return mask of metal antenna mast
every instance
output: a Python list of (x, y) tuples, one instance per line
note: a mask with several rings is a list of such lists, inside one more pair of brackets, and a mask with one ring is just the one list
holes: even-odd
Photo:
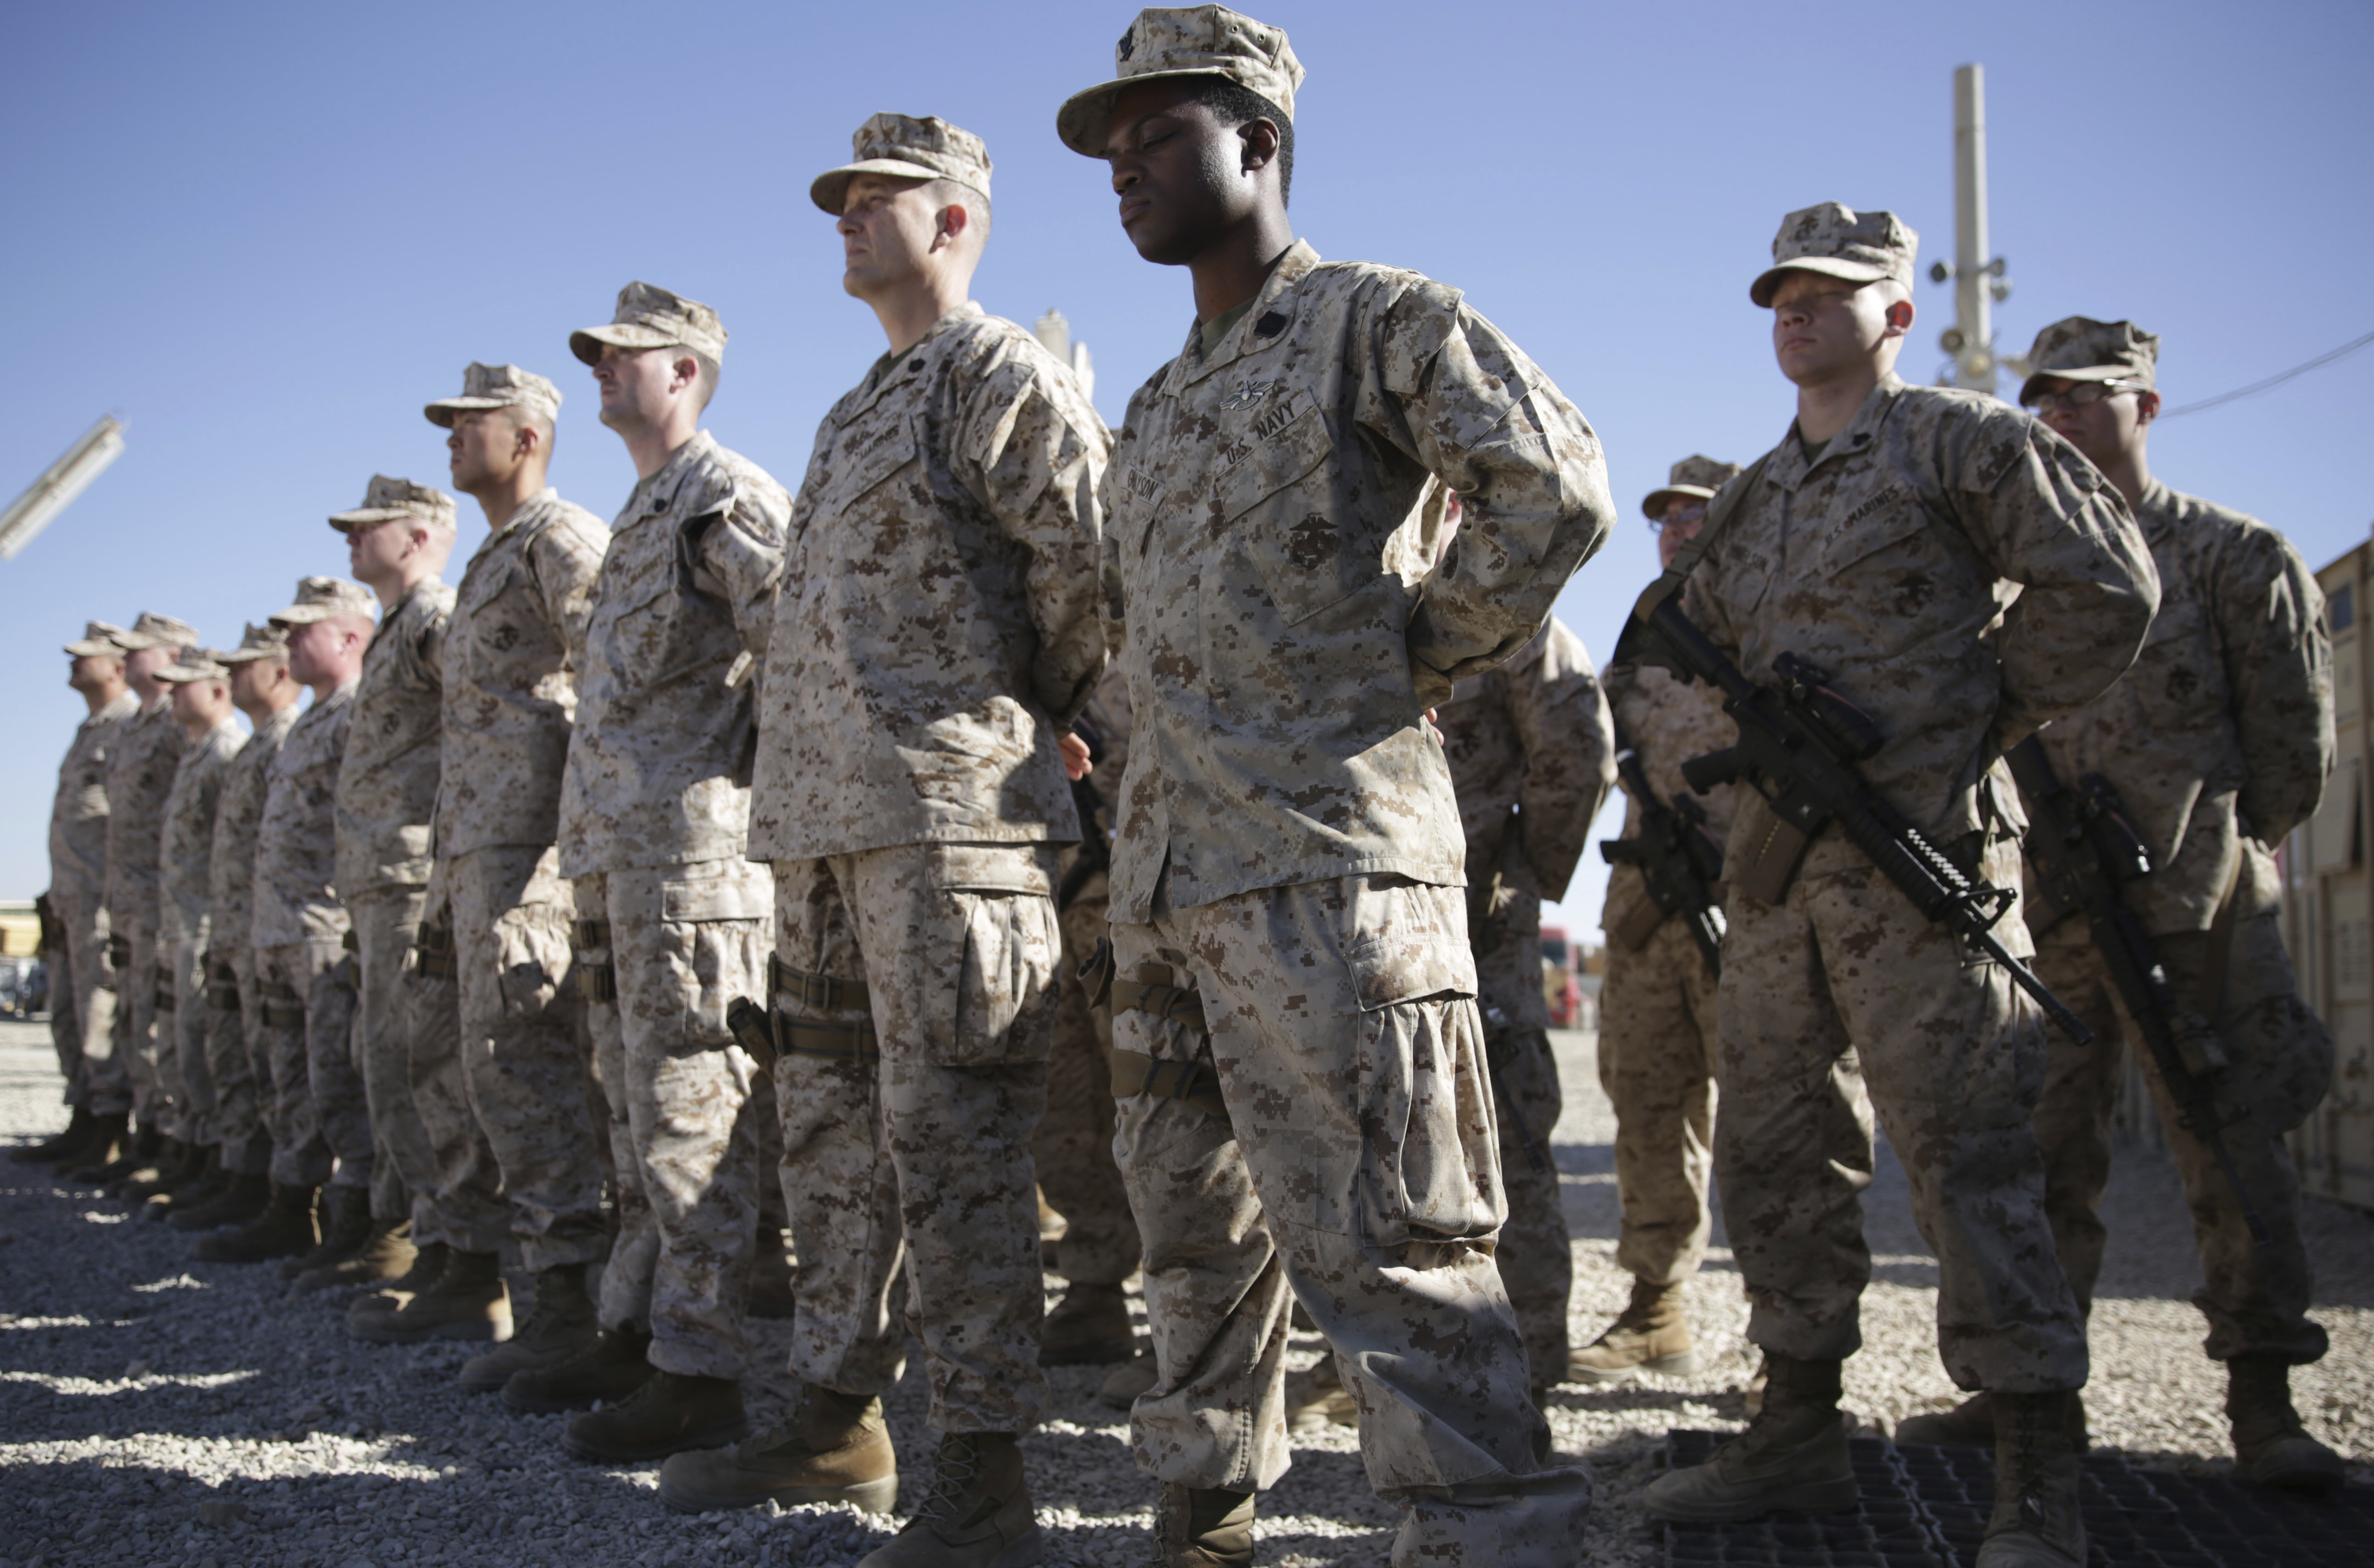
[(1955, 360), (1947, 384), (1992, 394), (1996, 390), (1998, 363), (2020, 369), (2009, 357), (1999, 361), (1993, 346), (1990, 307), (2007, 298), (2011, 291), (2003, 257), (1990, 257), (1988, 240), (1983, 67), (1972, 63), (1955, 71), (1956, 262), (1950, 266), (1942, 261), (1932, 264), (1932, 281), (1956, 283), (1956, 324), (1941, 335), (1941, 345)]

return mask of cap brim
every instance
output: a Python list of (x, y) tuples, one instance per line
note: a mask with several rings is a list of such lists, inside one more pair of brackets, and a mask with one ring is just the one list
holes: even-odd
[(1110, 130), (1110, 105), (1111, 98), (1122, 88), (1153, 81), (1200, 76), (1230, 79), (1225, 73), (1207, 69), (1183, 69), (1146, 73), (1118, 78), (1072, 95), (1059, 109), (1056, 128), (1059, 138), (1071, 149), (1086, 157), (1103, 158)]
[(2033, 371), (2022, 384), (2017, 400), (2024, 406), (2040, 393), (2043, 382), (2053, 380), (2079, 382), (2125, 381), (2136, 383), (2140, 390), (2152, 390), (2151, 378), (2140, 374), (2132, 367), (2098, 367), (2057, 368)]
[(925, 166), (899, 159), (879, 158), (863, 160), (827, 170), (811, 181), (810, 197), (818, 208), (838, 218), (844, 210), (847, 187), (857, 175), (870, 173), (887, 177), (925, 181), (954, 177)]
[(1717, 492), (1708, 487), (1689, 485), (1669, 485), (1649, 494), (1642, 502), (1643, 512), (1651, 521), (1662, 522), (1663, 508), (1675, 498), (1695, 498), (1710, 500)]
[(252, 662), (273, 657), (286, 657), (288, 650), (285, 646), (275, 648), (245, 649), (228, 651), (222, 654), (218, 661), (227, 667)]
[(73, 657), (108, 656), (122, 657), (126, 650), (112, 640), (104, 639), (86, 639), (64, 645), (63, 652)]
[(155, 673), (155, 678), (168, 684), (187, 684), (208, 680), (226, 679), (229, 672), (217, 666), (210, 669), (187, 670), (175, 666)]
[(425, 405), (424, 415), (429, 422), (441, 427), (452, 428), (455, 415), (462, 412), (478, 411), (514, 406), (520, 400), (508, 400), (479, 397), (463, 396), (436, 401)]
[(613, 323), (572, 332), (569, 341), (571, 352), (580, 361), (590, 366), (599, 362), (603, 346), (606, 345), (639, 350), (669, 346), (679, 340), (655, 329), (633, 323)]
[(1772, 294), (1789, 272), (1805, 272), (1836, 277), (1860, 284), (1879, 281), (1891, 275), (1888, 269), (1870, 263), (1824, 257), (1804, 257), (1777, 264), (1757, 276), (1750, 287), (1751, 301), (1759, 308), (1769, 308)]
[(124, 652), (135, 652), (161, 647), (180, 648), (187, 645), (173, 638), (133, 632), (125, 634), (115, 642), (115, 647)]
[(329, 526), (342, 533), (350, 533), (356, 527), (375, 526), (388, 521), (419, 516), (417, 512), (406, 509), (370, 508), (331, 515), (328, 520)]
[(286, 626), (300, 626), (323, 621), (347, 613), (334, 607), (318, 605), (292, 605), (268, 617), (271, 624)]

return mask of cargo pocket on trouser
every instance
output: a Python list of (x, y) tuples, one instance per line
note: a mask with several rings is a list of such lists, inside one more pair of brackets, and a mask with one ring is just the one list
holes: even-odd
[(927, 1059), (944, 1067), (981, 1067), (1044, 1063), (1051, 1050), (1059, 995), (1056, 983), (1062, 946), (1061, 930), (1052, 897), (1059, 850), (1051, 845), (951, 845), (933, 854), (927, 873), (947, 902), (955, 985), (946, 1005), (923, 1008)]
[(1491, 1236), (1505, 1216), (1474, 968), (1460, 920), (1462, 890), (1417, 884), (1397, 877), (1348, 879), (1363, 884), (1347, 902), (1354, 920), (1343, 954), (1357, 1005), (1366, 1056), (1359, 1073), (1361, 1147), (1356, 1177), (1355, 1217), (1362, 1240), (1382, 1247)]
[[(767, 959), (772, 944), (773, 890), (770, 868), (741, 860), (717, 860), (685, 868), (661, 883), (661, 919), (667, 931), (667, 964), (682, 968), (676, 977), (683, 989), (681, 1031), (686, 1046), (699, 1049), (720, 1049), (735, 1044), (725, 1013), (735, 998), (764, 994)], [(642, 1010), (644, 999), (622, 993), (634, 983), (621, 951), (627, 934), (614, 931), (613, 962), (619, 965), (620, 1007)], [(669, 1004), (654, 997), (651, 1005), (664, 1008)]]
[(528, 905), (506, 911), (492, 923), (491, 930), (498, 965), (497, 980), (504, 1017), (517, 1022), (541, 1017), (555, 1002), (571, 965), (571, 909), (568, 904)]

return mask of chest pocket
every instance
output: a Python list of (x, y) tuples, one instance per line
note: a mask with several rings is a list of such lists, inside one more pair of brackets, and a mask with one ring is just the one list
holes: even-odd
[(1222, 524), (1240, 541), (1286, 626), (1293, 626), (1346, 597), (1347, 565), (1340, 525), (1328, 489), (1326, 465), (1334, 447), (1323, 416), (1307, 392), (1298, 391), (1271, 409), (1264, 409), (1232, 438), (1245, 444), (1243, 452), (1226, 468), (1218, 488)]
[(1895, 556), (1922, 553), (1899, 549), (1925, 531), (1929, 521), (1917, 497), (1910, 489), (1893, 484), (1856, 500), (1846, 511), (1841, 523), (1830, 530), (1821, 548), (1820, 569), (1823, 577), (1837, 577), (1860, 565), (1871, 569), (1895, 564)]
[(2213, 639), (2206, 607), (2196, 599), (2163, 600), (2152, 620), (2135, 662), (2121, 684), (2133, 692), (2157, 721), (2172, 726), (2182, 725), (2186, 718), (2204, 711), (2226, 712), (2225, 667)]
[[(923, 439), (912, 416), (885, 423), (859, 437), (855, 450), (836, 453), (837, 473), (825, 492), (823, 509), (828, 516), (847, 509), (919, 459)], [(846, 431), (835, 445), (849, 439)]]

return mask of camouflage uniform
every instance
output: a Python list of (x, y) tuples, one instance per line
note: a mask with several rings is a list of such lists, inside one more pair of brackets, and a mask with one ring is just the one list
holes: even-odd
[[(182, 1139), (194, 1145), (219, 1143), (217, 1089), (209, 1070), (209, 1056), (222, 1049), (217, 1039), (236, 1036), (236, 1015), (221, 1015), (206, 1004), (205, 957), (211, 939), (210, 908), (213, 833), (223, 787), (246, 738), (235, 721), (228, 718), (183, 755), (166, 801), (160, 853), (161, 890), (159, 946), (174, 985), (172, 1011), (159, 1015), (160, 1062), (170, 1047), (182, 1099)], [(163, 678), (173, 681), (228, 680), (228, 672), (208, 655), (194, 650)]]
[[(469, 1160), (441, 1176), (441, 1195), (499, 1181), (523, 1267), (533, 1272), (599, 1260), (608, 1244), (601, 1217), (602, 1168), (589, 1091), (590, 1062), (577, 1033), (582, 1009), (570, 978), (574, 900), (555, 850), (561, 781), (577, 699), (572, 673), (583, 669), (586, 615), (610, 532), (597, 518), (546, 488), (488, 536), (467, 564), (445, 638), (443, 727), (449, 754), (460, 764), (447, 772), (437, 814), (437, 853), (452, 919), (468, 1108), (492, 1152), (493, 1170)], [(450, 425), (452, 409), (511, 405), (517, 369), (472, 365), (463, 397), (428, 405), (431, 421)]]
[(1497, 670), (1463, 681), (1436, 713), (1465, 836), (1469, 933), (1476, 970), (1508, 1213), (1495, 1258), (1520, 1326), (1537, 1387), (1560, 1381), (1569, 1360), (1568, 1306), (1572, 1286), (1571, 1247), (1550, 1140), (1563, 1108), (1542, 979), (1541, 899), (1562, 897), (1614, 776), (1614, 743), (1605, 699), (1582, 641), (1553, 616), (1527, 648)]
[(132, 1111), (142, 1124), (179, 1137), (179, 1111), (170, 1093), (178, 1075), (160, 1076), (156, 1004), (165, 974), (159, 954), (159, 850), (164, 801), (187, 743), (170, 713), (169, 700), (162, 696), (129, 721), (109, 749), (107, 788), (109, 802), (106, 899), (118, 971), (118, 992), (111, 1053), (93, 1082), (108, 1085), (104, 1097), (112, 1101), (128, 1093)]
[(1092, 1000), (1079, 971), (1109, 933), (1109, 843), (1118, 814), (1106, 790), (1116, 791), (1127, 769), (1130, 721), (1126, 676), (1117, 664), (1107, 670), (1075, 727), (1095, 731), (1099, 748), (1091, 782), (1101, 798), (1095, 821), (1082, 821), (1084, 844), (1064, 855), (1058, 912), (1064, 944), (1058, 1008), (1047, 1073), (1047, 1108), (1031, 1142), (1040, 1188), (1065, 1225), (1056, 1250), (1056, 1272), (1072, 1284), (1120, 1284), (1139, 1268), (1142, 1242), (1112, 1148), (1117, 1114), (1111, 1079), (1112, 1016), (1109, 1006)]
[[(576, 880), (580, 970), (592, 972), (589, 1019), (610, 1111), (621, 1226), (603, 1279), (599, 1316), (605, 1328), (649, 1326), (651, 1365), (677, 1375), (738, 1378), (745, 1355), (743, 1301), (758, 1214), (756, 1118), (773, 1110), (754, 1089), (758, 1069), (726, 1029), (724, 1012), (734, 997), (760, 995), (771, 932), (771, 884), (765, 869), (744, 860), (756, 716), (746, 672), (764, 654), (790, 500), (771, 476), (700, 431), (635, 487), (619, 513), (594, 591), (558, 816), (559, 873)], [(652, 347), (682, 343), (720, 357), (725, 334), (710, 309), (638, 283), (621, 292), (617, 324), (571, 334), (571, 350), (590, 364), (606, 341)]]
[[(109, 948), (111, 928), (104, 896), (109, 802), (105, 784), (110, 747), (140, 708), (137, 696), (127, 691), (81, 722), (61, 766), (50, 829), (51, 897), (65, 933), (66, 963), (53, 968), (53, 992), (71, 996), (76, 1032), (57, 1042), (69, 1103), (99, 1114), (129, 1110), (128, 1096), (115, 1104), (90, 1083), (95, 1057), (101, 1063), (109, 1058), (117, 1000)], [(91, 622), (87, 641), (73, 647), (96, 650), (114, 628)], [(105, 651), (121, 655), (109, 642)]]
[[(2285, 538), (2262, 522), (2150, 482), (2134, 510), (2162, 584), (2159, 609), (2140, 655), (2123, 678), (2096, 701), (2043, 731), (2044, 748), (2064, 785), (2100, 773), (2116, 790), (2157, 870), (2122, 888), (2181, 998), (2212, 1019), (2236, 1064), (2231, 1075), (2256, 1116), (2223, 1132), (2271, 1236), (2255, 1246), (2222, 1172), (2198, 1139), (2180, 1129), (2153, 1058), (2134, 1044), (2186, 1188), (2207, 1284), (2193, 1299), (2210, 1321), (2206, 1352), (2218, 1361), (2257, 1355), (2304, 1364), (2325, 1353), (2326, 1331), (2307, 1316), (2313, 1275), (2299, 1230), (2298, 1180), (2282, 1137), (2311, 1110), (2331, 1084), (2334, 1045), (2325, 1026), (2302, 1002), (2276, 921), (2282, 882), (2267, 846), (2278, 843), (2317, 806), (2335, 746), (2332, 663), (2316, 579)], [(2030, 899), (2039, 974), (2097, 1034), (2090, 1048), (2053, 1036), (2035, 1124), (2046, 1162), (2046, 1201), (2058, 1253), (2082, 1309), (2089, 1309), (2105, 1244), (2097, 1207), (2109, 1175), (2111, 1120), (2127, 1027), (2124, 1005), (2081, 917)], [(2127, 326), (2076, 318), (2045, 331), (2032, 357), (2037, 375), (2094, 380), (2105, 366), (2149, 387), (2157, 341)]]
[[(2028, 1121), (2045, 1065), (2041, 1017), (1999, 965), (1972, 960), (1953, 937), (1922, 918), (1834, 826), (1816, 840), (1778, 903), (1743, 888), (1737, 862), (1773, 820), (1759, 796), (1742, 792), (1733, 827), (1722, 980), (1716, 1163), (1728, 1226), (1752, 1304), (1749, 1339), (1769, 1352), (1808, 1362), (1837, 1361), (1858, 1348), (1857, 1303), (1869, 1270), (1857, 1196), (1869, 1178), (1870, 1116), (1837, 1070), (1851, 1046), (1878, 1117), (1905, 1160), (1921, 1230), (1938, 1258), (1940, 1355), (1960, 1387), (2025, 1394), (2077, 1388), (2087, 1375), (2084, 1336), (2065, 1281), (2048, 1260), (2040, 1160)], [(1686, 611), (1752, 679), (1770, 679), (1775, 658), (1792, 651), (1829, 672), (1839, 691), (1871, 715), (1885, 743), (1861, 768), (1871, 788), (1979, 876), (2016, 890), (2018, 818), (2000, 750), (2091, 699), (2133, 658), (2158, 595), (2149, 555), (2118, 496), (2067, 443), (2013, 409), (1969, 392), (1910, 387), (1889, 373), (1816, 458), (1795, 432), (1732, 486), (1751, 486), (1686, 583)], [(1858, 215), (1833, 205), (1791, 215), (1774, 251), (1837, 255), (1859, 245), (1886, 261), (1862, 276), (1910, 276), (1913, 237), (1888, 214)], [(2015, 908), (1996, 929), (2016, 954), (2028, 945)], [(1760, 304), (1779, 266), (1750, 291)]]
[[(335, 889), (335, 788), (354, 710), (356, 682), (315, 700), (291, 728), (267, 771), (253, 883), (252, 942), (255, 951), (259, 1016), (253, 1051), (269, 1070), (274, 1099), (267, 1124), (273, 1148), (270, 1175), (276, 1185), (315, 1188), (335, 1177), (338, 1185), (369, 1188), (373, 1186), (374, 1151), (365, 1091), (351, 1048), (357, 998), (356, 965), (344, 947), (353, 923)], [(332, 604), (334, 613), (368, 614), (369, 597), (358, 585), (316, 578), (300, 583), (300, 603)]]
[[(1116, 1148), (1143, 1234), (1158, 1382), (1134, 1407), (1133, 1445), (1146, 1469), (1187, 1487), (1268, 1488), (1289, 1461), (1282, 1415), (1288, 1287), (1328, 1338), (1357, 1405), (1370, 1484), (1408, 1504), (1395, 1560), (1561, 1561), (1590, 1494), (1581, 1469), (1538, 1469), (1526, 1356), (1490, 1249), (1505, 1212), (1463, 894), (1463, 836), (1443, 753), (1421, 713), (1525, 646), (1612, 518), (1598, 440), (1543, 373), (1453, 290), (1414, 274), (1365, 263), (1327, 263), (1298, 241), (1240, 314), (1193, 327), (1182, 352), (1134, 394), (1104, 486), (1109, 568), (1130, 623), (1122, 652), (1135, 724), (1111, 872), (1118, 1069), (1146, 1086), (1122, 1102)], [(1209, 6), (1143, 12), (1115, 53), (1121, 72), (1217, 71), (1290, 111), (1299, 70), (1282, 32)], [(1127, 76), (1068, 101), (1057, 124), (1074, 150), (1100, 154), (1111, 97)], [(1442, 485), (1467, 498), (1466, 521), (1444, 556)]]
[[(1047, 1398), (1037, 1359), (1041, 1302), (1030, 1137), (1044, 1107), (1061, 937), (1053, 902), (1059, 844), (1079, 837), (1057, 743), (1103, 669), (1096, 497), (1109, 436), (1068, 371), (1024, 329), (966, 302), (944, 314), (916, 345), (884, 359), (825, 416), (798, 499), (766, 678), (750, 854), (774, 861), (779, 966), (773, 994), (791, 1048), (778, 1059), (777, 1096), (785, 1115), (783, 1183), (799, 1258), (793, 1371), (849, 1395), (886, 1394), (897, 1375), (904, 1327), (882, 1313), (888, 1280), (905, 1272), (908, 1316), (930, 1363), (933, 1426), (943, 1433), (1015, 1433), (1036, 1423)], [(985, 190), (988, 160), (977, 139), (944, 123), (877, 115), (854, 137), (859, 158), (930, 151), (967, 184)], [(817, 181), (818, 205), (837, 210), (840, 170)], [(903, 595), (886, 614), (883, 584)]]
[[(1707, 1193), (1711, 1172), (1717, 1041), (1717, 982), (1686, 921), (1664, 916), (1651, 901), (1642, 872), (1628, 864), (1612, 867), (1602, 919), (1608, 939), (1600, 1008), (1597, 1072), (1616, 1115), (1615, 1159), (1620, 1213), (1616, 1266), (1648, 1284), (1676, 1284), (1698, 1270), (1711, 1230)], [(1659, 799), (1669, 802), (1689, 791), (1679, 765), (1733, 743), (1737, 731), (1710, 688), (1683, 681), (1661, 668), (1639, 666), (1611, 673), (1607, 686), (1621, 741), (1637, 754)], [(1728, 836), (1734, 790), (1724, 785), (1698, 798), (1715, 844)], [(1623, 837), (1639, 837), (1644, 830), (1640, 806), (1628, 799)]]
[[(258, 723), (225, 776), (216, 817), (210, 860), (208, 946), (208, 1006), (231, 1012), (228, 1035), (208, 1031), (208, 1072), (215, 1087), (223, 1169), (236, 1175), (263, 1176), (269, 1172), (272, 1143), (267, 1119), (274, 1099), (270, 1060), (263, 1052), (261, 999), (253, 939), (253, 883), (258, 837), (271, 766), (300, 715), (293, 703)], [(225, 657), (232, 661), (276, 651), (275, 638), (252, 630), (246, 647)]]

